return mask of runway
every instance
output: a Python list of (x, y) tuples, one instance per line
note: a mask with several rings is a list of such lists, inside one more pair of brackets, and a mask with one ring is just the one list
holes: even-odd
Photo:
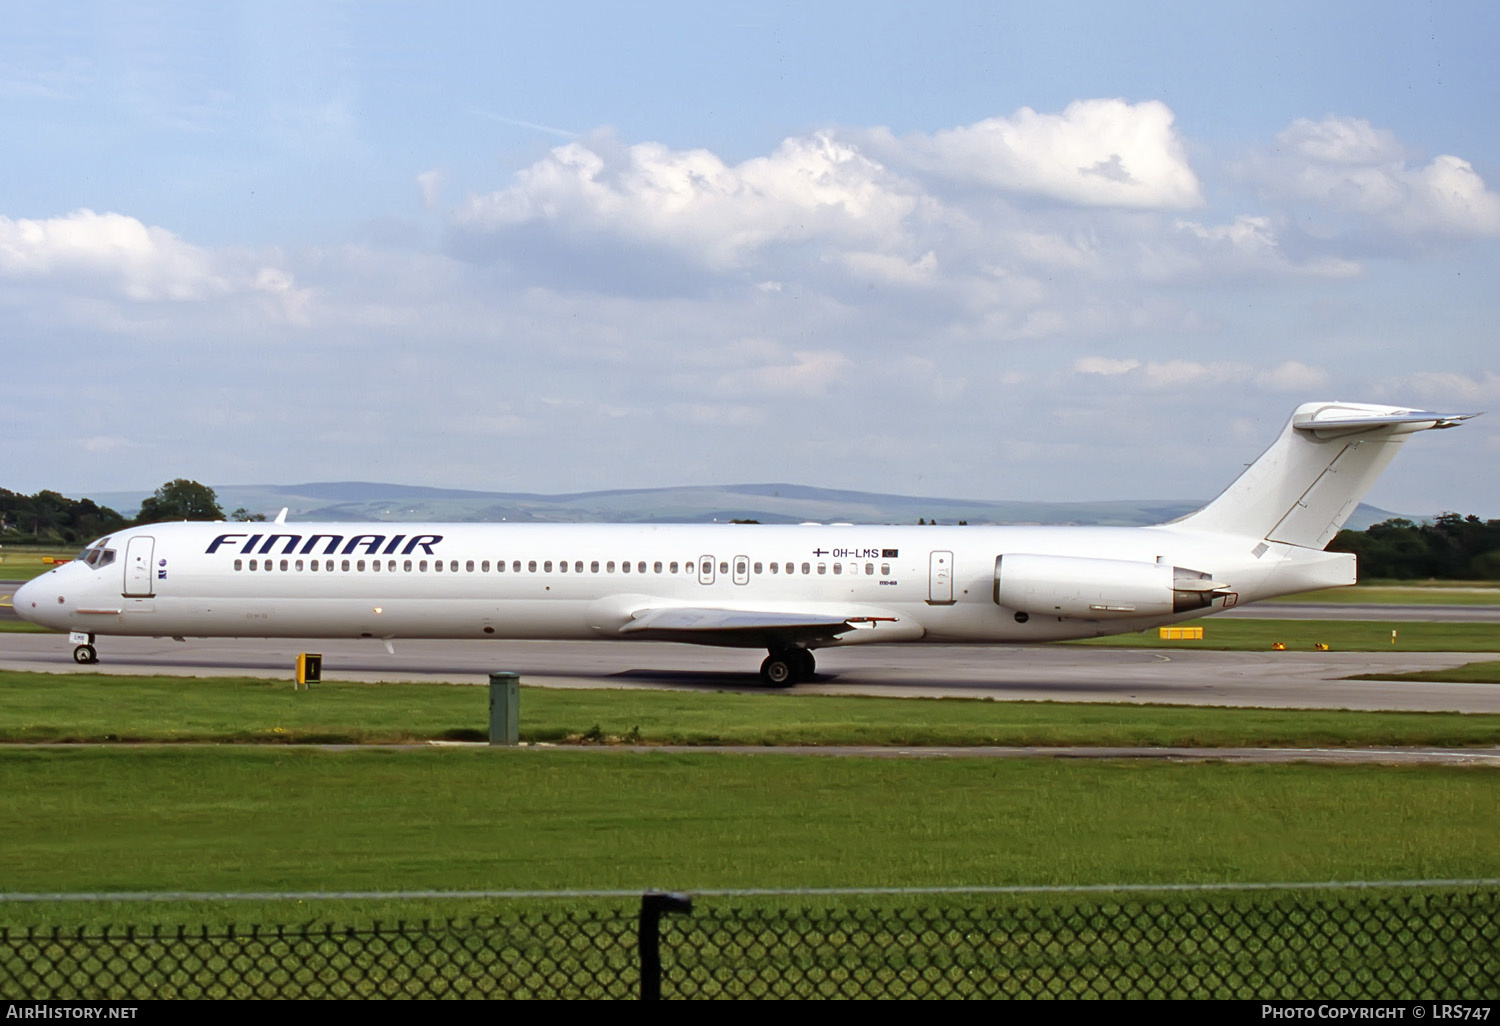
[[(817, 678), (786, 693), (1007, 700), (1153, 703), (1185, 705), (1500, 713), (1500, 685), (1340, 680), (1352, 674), (1392, 674), (1457, 666), (1485, 656), (1466, 653), (1223, 652), (1116, 649), (1063, 645), (1030, 647), (916, 645), (819, 650)], [(35, 672), (291, 678), (298, 651), (320, 652), (326, 680), (487, 682), (489, 671), (519, 672), (524, 683), (541, 686), (761, 691), (756, 673), (762, 653), (651, 642), (470, 642), (398, 641), (392, 656), (376, 641), (189, 640), (101, 638), (99, 665), (74, 665), (66, 638), (48, 634), (0, 634), (0, 668)]]

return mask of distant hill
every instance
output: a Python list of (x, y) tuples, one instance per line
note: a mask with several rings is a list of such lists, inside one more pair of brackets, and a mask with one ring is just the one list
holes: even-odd
[[(552, 522), (703, 523), (745, 518), (767, 524), (808, 522), (915, 523), (920, 519), (947, 524), (1018, 524), (1031, 523), (1129, 526), (1165, 522), (1200, 507), (1204, 500), (1153, 500), (1064, 503), (927, 498), (828, 489), (788, 484), (757, 484), (603, 491), (556, 495), (475, 491), (365, 482), (324, 482), (293, 485), (213, 485), (224, 510), (242, 508), (274, 517), (284, 506), (295, 520), (483, 522)], [(98, 493), (89, 498), (132, 517), (150, 491)], [(1398, 514), (1361, 504), (1347, 526), (1359, 531)]]

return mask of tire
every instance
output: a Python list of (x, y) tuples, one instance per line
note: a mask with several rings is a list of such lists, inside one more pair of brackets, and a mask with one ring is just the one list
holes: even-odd
[(73, 657), (76, 663), (87, 665), (97, 663), (98, 657), (96, 649), (91, 645), (86, 644), (75, 647), (73, 653)]
[(781, 652), (769, 655), (762, 664), (760, 670), (761, 679), (768, 686), (782, 688), (791, 686), (798, 682), (798, 661), (792, 654)]
[(793, 654), (797, 657), (798, 665), (798, 682), (804, 682), (812, 679), (816, 673), (816, 662), (812, 651), (805, 649), (798, 649)]

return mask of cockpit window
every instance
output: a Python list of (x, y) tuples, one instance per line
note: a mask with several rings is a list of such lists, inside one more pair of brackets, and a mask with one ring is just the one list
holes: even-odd
[(81, 553), (78, 558), (92, 568), (100, 569), (113, 563), (116, 556), (115, 550), (106, 547), (109, 540), (108, 536), (99, 540)]

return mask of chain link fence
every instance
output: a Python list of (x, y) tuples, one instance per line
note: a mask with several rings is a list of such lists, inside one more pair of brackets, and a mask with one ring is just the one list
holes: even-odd
[(344, 927), (0, 928), (0, 999), (323, 998), (947, 998), (1060, 997), (1234, 999), (1500, 999), (1500, 888), (1489, 886), (1444, 889), (1171, 894), (1135, 898), (981, 892), (903, 893), (716, 892), (694, 898), (653, 893), (610, 907), (530, 906), (509, 915)]

